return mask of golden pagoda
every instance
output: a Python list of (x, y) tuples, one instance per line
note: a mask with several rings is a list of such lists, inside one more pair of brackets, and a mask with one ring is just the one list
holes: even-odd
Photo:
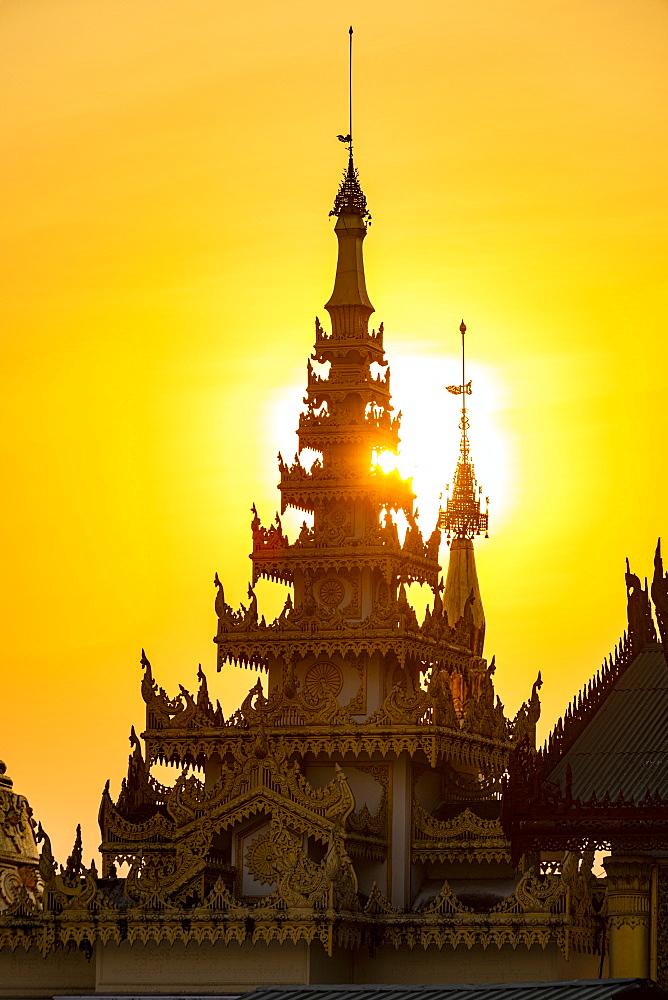
[[(601, 923), (593, 908), (591, 867), (575, 853), (546, 869), (531, 855), (515, 870), (500, 822), (502, 781), (513, 745), (535, 746), (539, 679), (512, 721), (507, 718), (493, 688), (494, 662), (483, 657), (484, 620), (471, 539), (487, 529), (471, 462), (465, 401), (471, 383), (452, 388), (462, 395), (461, 449), (450, 498), (426, 540), (414, 515), (412, 481), (382, 470), (376, 457), (399, 444), (400, 416), (393, 413), (383, 327), (368, 329), (373, 308), (366, 290), (363, 250), (369, 216), (349, 138), (348, 164), (333, 205), (338, 256), (327, 331), (317, 319), (295, 459), (279, 459), (281, 510), (296, 508), (306, 516), (297, 538), (287, 538), (279, 515), (266, 527), (252, 507), (252, 576), (246, 605), (231, 607), (218, 574), (215, 579), (216, 643), (219, 672), (241, 663), (265, 675), (228, 719), (211, 699), (206, 676), (200, 667), (198, 690), (169, 694), (159, 685), (147, 656), (141, 655), (146, 724), (140, 738), (132, 731), (128, 773), (116, 798), (106, 784), (100, 807), (102, 871), (83, 866), (80, 842), (65, 868), (59, 867), (41, 830), (43, 896), (26, 909), (0, 913), (0, 966), (11, 949), (13, 976), (37, 976), (27, 958), (40, 954), (41, 981), (50, 987), (125, 992), (244, 992), (259, 984), (337, 982), (435, 982), (586, 977), (597, 975)], [(253, 588), (260, 576), (291, 587), (278, 618), (266, 621)], [(411, 581), (431, 586), (433, 599), (421, 623), (406, 594)], [(150, 771), (157, 762), (175, 767), (174, 784), (161, 785)], [(441, 530), (451, 537), (446, 583), (438, 561)], [(311, 465), (303, 461), (304, 451), (318, 454)], [(409, 525), (402, 539), (398, 511)]]

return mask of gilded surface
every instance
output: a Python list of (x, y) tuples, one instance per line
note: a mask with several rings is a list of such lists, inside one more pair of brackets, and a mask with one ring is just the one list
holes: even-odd
[[(100, 808), (102, 872), (84, 866), (79, 836), (65, 867), (57, 865), (44, 834), (38, 872), (45, 888), (41, 899), (24, 885), (17, 909), (0, 912), (0, 946), (38, 949), (44, 956), (71, 944), (90, 950), (97, 942), (320, 942), (330, 955), (334, 948), (529, 947), (556, 942), (562, 952), (596, 952), (600, 921), (591, 908), (586, 874), (577, 856), (567, 858), (558, 874), (525, 873), (505, 901), (482, 912), (460, 898), (442, 874), (444, 865), (467, 866), (478, 881), (509, 870), (507, 845), (498, 822), (499, 788), (514, 743), (534, 744), (540, 679), (514, 719), (508, 719), (493, 687), (494, 662), (486, 661), (470, 598), (458, 620), (449, 620), (444, 605), (437, 525), (423, 534), (413, 509), (412, 482), (379, 467), (377, 455), (398, 443), (401, 415), (393, 413), (382, 326), (371, 332), (362, 258), (367, 206), (352, 161), (334, 205), (340, 258), (329, 310), (331, 333), (316, 320), (315, 345), (307, 366), (305, 409), (298, 419), (298, 452), (290, 462), (279, 456), (281, 507), (302, 510), (308, 518), (293, 541), (287, 538), (278, 512), (268, 528), (252, 506), (252, 576), (244, 603), (232, 608), (218, 574), (214, 579), (219, 670), (233, 662), (265, 672), (229, 719), (211, 699), (206, 676), (200, 667), (198, 691), (169, 694), (158, 683), (145, 653), (141, 686), (146, 711), (145, 748), (132, 730), (128, 771), (115, 802), (106, 786)], [(253, 586), (260, 577), (283, 582), (291, 588), (284, 607), (274, 621), (266, 621)], [(431, 587), (432, 599), (421, 623), (406, 593), (413, 580)], [(417, 777), (449, 815), (442, 820), (418, 803)], [(156, 762), (171, 763), (179, 773), (170, 787), (156, 781), (150, 770)], [(12, 813), (4, 809), (5, 837), (20, 836)], [(425, 906), (418, 904), (423, 883), (441, 887)], [(402, 540), (396, 515), (401, 510), (408, 526)], [(304, 449), (317, 454), (309, 465)]]
[(13, 790), (13, 783), (6, 773), (6, 765), (0, 760), (0, 913), (20, 915), (25, 912), (32, 912), (40, 905), (41, 883), (37, 864), (39, 856), (33, 826), (32, 811), (26, 798)]

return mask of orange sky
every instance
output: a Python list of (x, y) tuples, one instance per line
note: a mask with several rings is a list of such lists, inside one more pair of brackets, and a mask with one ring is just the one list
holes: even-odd
[[(665, 497), (668, 136), (667, 5), (661, 0), (455, 0), (435, 2), (251, 3), (245, 8), (218, 0), (4, 0), (0, 14), (4, 287), (1, 299), (5, 382), (2, 395), (3, 719), (0, 755), (65, 859), (80, 819), (88, 858), (98, 846), (97, 804), (107, 776), (115, 794), (127, 763), (129, 725), (143, 726), (138, 657), (144, 645), (161, 685), (193, 687), (199, 661), (227, 711), (235, 708), (254, 678), (242, 671), (214, 675), (213, 575), (217, 569), (233, 602), (244, 598), (250, 567), (249, 504), (269, 522), (278, 503), (275, 451), (291, 455), (314, 322), (331, 290), (336, 245), (328, 215), (346, 155), (334, 136), (346, 128), (347, 26), (356, 25), (356, 158), (374, 219), (366, 244), (367, 285), (385, 332), (396, 406), (404, 410), (404, 462), (413, 469), (425, 531), (431, 528), (440, 490), (451, 477), (456, 447), (456, 403), (441, 388), (458, 377), (458, 325), (463, 315), (469, 328), (472, 443), (478, 478), (491, 497), (491, 538), (476, 545), (488, 625), (487, 654), (497, 653), (497, 690), (513, 713), (541, 668), (546, 727), (599, 664), (625, 627), (624, 557), (642, 574), (649, 572), (656, 536), (668, 533)], [(259, 594), (272, 610), (281, 599), (266, 584)]]

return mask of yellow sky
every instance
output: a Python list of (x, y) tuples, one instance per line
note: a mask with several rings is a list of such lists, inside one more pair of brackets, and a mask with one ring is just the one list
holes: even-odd
[(307, 2), (232, 4), (223, 0), (5, 0), (0, 11), (0, 86), (2, 91), (3, 293), (2, 494), (3, 721), (0, 754), (64, 859), (81, 819), (87, 857), (98, 847), (97, 804), (107, 776), (115, 794), (126, 765), (129, 725), (143, 726), (138, 657), (144, 645), (161, 684), (194, 686), (198, 661), (227, 710), (234, 709), (253, 678), (243, 671), (214, 675), (213, 575), (217, 569), (233, 602), (244, 597), (249, 571), (249, 509), (253, 499), (267, 522), (277, 507), (275, 451), (291, 456), (314, 319), (331, 292), (336, 243), (327, 217), (346, 155), (334, 136), (346, 128), (347, 27), (356, 25), (356, 156), (374, 220), (366, 244), (367, 283), (378, 321), (384, 320), (396, 406), (404, 410), (405, 461), (413, 466), (425, 531), (431, 528), (439, 490), (452, 478), (457, 416), (441, 385), (458, 377), (458, 326), (463, 315), (469, 328), (472, 441), (478, 479), (491, 497), (491, 537), (476, 546), (498, 692), (513, 712), (542, 668), (544, 721), (551, 724), (574, 691), (598, 666), (625, 626), (624, 558), (649, 573), (656, 536), (668, 533), (665, 499), (668, 140), (667, 5), (661, 0), (498, 0)]

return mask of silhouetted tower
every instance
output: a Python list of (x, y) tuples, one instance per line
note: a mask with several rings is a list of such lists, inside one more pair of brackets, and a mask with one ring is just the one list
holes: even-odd
[(488, 538), (488, 510), (481, 511), (481, 488), (477, 483), (471, 458), (468, 431), (470, 425), (465, 398), (472, 393), (471, 381), (465, 382), (465, 339), (466, 327), (463, 320), (460, 326), (462, 341), (462, 377), (461, 384), (446, 387), (449, 392), (462, 397), (461, 415), (459, 426), (461, 431), (459, 456), (453, 480), (452, 491), (447, 487), (448, 494), (445, 509), (440, 508), (438, 525), (446, 535), (450, 548), (450, 555), (444, 595), (444, 606), (450, 626), (454, 626), (462, 618), (469, 620), (473, 625), (474, 633), (473, 654), (482, 655), (485, 629), (485, 621), (474, 556), (473, 537), (483, 534)]

